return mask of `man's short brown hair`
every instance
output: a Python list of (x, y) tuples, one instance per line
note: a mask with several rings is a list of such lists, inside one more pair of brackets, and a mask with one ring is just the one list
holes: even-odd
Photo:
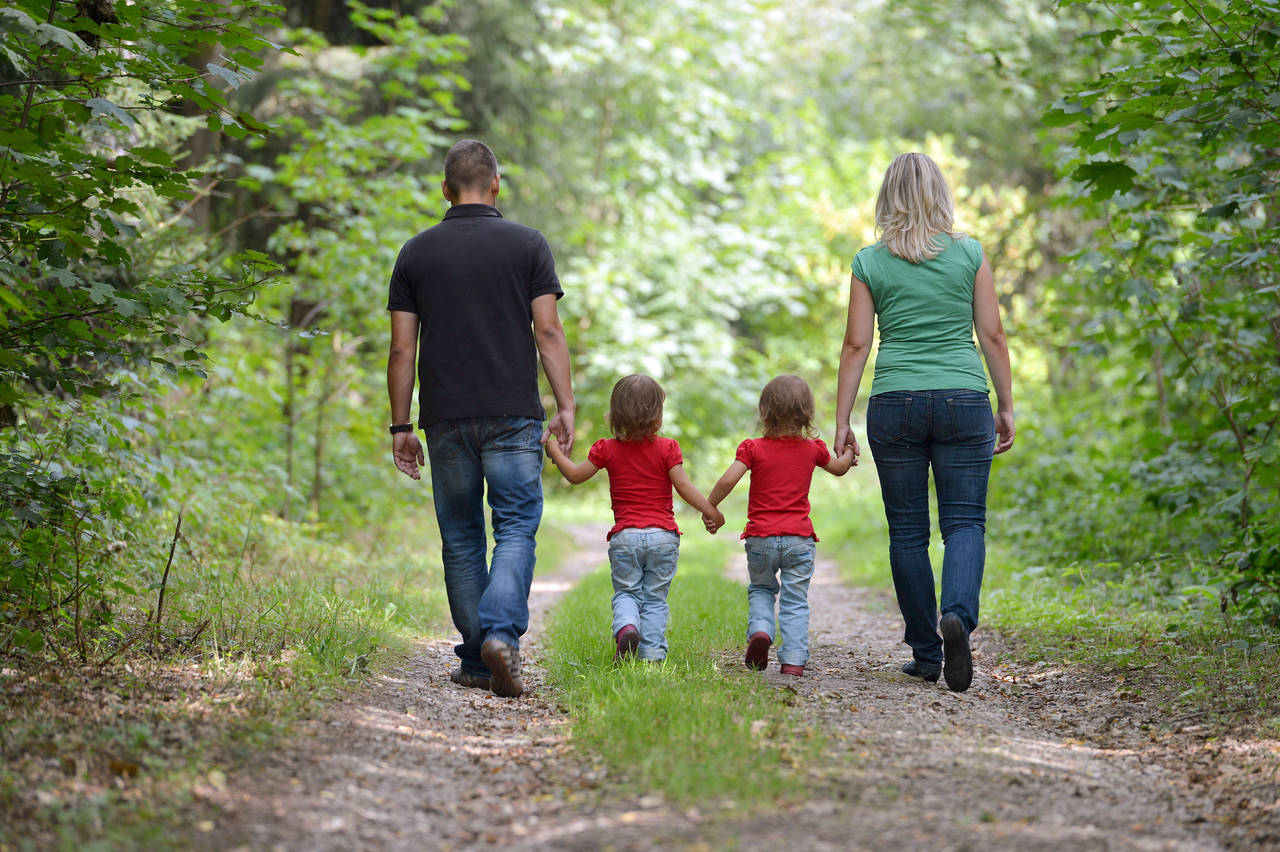
[(448, 152), (445, 159), (445, 181), (450, 191), (455, 197), (465, 192), (482, 192), (487, 191), (493, 179), (498, 173), (498, 166), (495, 154), (486, 144), (477, 140), (467, 139), (457, 142)]

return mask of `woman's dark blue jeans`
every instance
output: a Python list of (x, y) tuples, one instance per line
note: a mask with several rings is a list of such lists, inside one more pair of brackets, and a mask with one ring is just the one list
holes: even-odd
[(985, 561), (986, 498), (995, 437), (993, 415), (987, 395), (965, 389), (882, 393), (870, 398), (867, 416), (868, 439), (878, 473), (890, 536), (890, 563), (898, 603), (905, 622), (905, 641), (921, 664), (940, 665), (943, 659), (933, 575), (928, 552), (930, 533), (928, 487), (929, 469), (933, 471), (944, 551), (941, 591), (941, 614), (955, 613), (970, 633), (978, 624), (979, 596)]

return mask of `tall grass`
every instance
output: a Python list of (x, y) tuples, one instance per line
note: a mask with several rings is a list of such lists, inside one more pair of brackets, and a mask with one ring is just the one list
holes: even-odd
[(822, 740), (790, 715), (786, 701), (792, 694), (741, 665), (746, 610), (745, 585), (722, 576), (727, 557), (737, 542), (731, 538), (711, 540), (690, 528), (682, 543), (679, 569), (671, 589), (667, 660), (660, 664), (631, 661), (614, 665), (610, 618), (611, 585), (606, 566), (589, 576), (560, 603), (549, 627), (547, 665), (552, 682), (562, 692), (562, 701), (574, 718), (573, 739), (578, 748), (598, 755), (614, 778), (683, 802), (703, 798), (726, 798), (740, 804), (786, 799), (795, 788), (794, 771), (819, 750)]

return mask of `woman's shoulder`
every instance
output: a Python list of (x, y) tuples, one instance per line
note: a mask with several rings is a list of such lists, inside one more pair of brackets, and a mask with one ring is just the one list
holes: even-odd
[(980, 265), (983, 258), (983, 250), (979, 241), (973, 237), (963, 233), (954, 233), (950, 235), (952, 242), (948, 247), (960, 252), (971, 262), (976, 265)]

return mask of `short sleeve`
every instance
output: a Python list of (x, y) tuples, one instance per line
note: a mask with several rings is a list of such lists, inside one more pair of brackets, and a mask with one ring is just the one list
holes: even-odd
[(983, 261), (984, 253), (980, 244), (977, 240), (967, 236), (962, 242), (961, 246), (974, 272), (980, 267)]
[(856, 254), (852, 264), (852, 271), (854, 276), (864, 283), (868, 283), (867, 274), (863, 261), (863, 255), (866, 250), (865, 248)]
[(554, 294), (558, 298), (564, 294), (556, 273), (554, 261), (550, 247), (544, 236), (536, 230), (531, 237), (530, 248), (530, 300), (549, 294)]
[(408, 274), (406, 256), (407, 245), (401, 249), (394, 266), (390, 280), (387, 310), (418, 313), (418, 309)]
[(595, 442), (590, 449), (588, 455), (587, 460), (598, 469), (603, 469), (607, 468), (609, 458), (611, 457), (611, 446), (608, 439), (600, 439)]
[(674, 439), (668, 439), (666, 446), (664, 448), (664, 459), (665, 465), (668, 471), (675, 466), (683, 464), (682, 452), (678, 442)]
[(753, 467), (755, 444), (750, 438), (740, 443), (736, 452), (735, 459), (741, 462), (749, 468)]
[(821, 439), (813, 439), (812, 443), (814, 448), (813, 459), (815, 466), (822, 467), (829, 463), (831, 458), (831, 454), (828, 448)]

